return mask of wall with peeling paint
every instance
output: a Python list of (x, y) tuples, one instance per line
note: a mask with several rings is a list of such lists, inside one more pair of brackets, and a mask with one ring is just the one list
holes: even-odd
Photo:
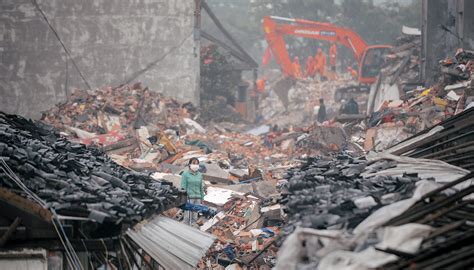
[[(93, 88), (119, 85), (134, 77), (147, 67), (152, 67), (133, 81), (140, 82), (154, 90), (159, 91), (183, 101), (199, 102), (199, 42), (193, 37), (195, 1), (171, 0), (37, 0), (71, 53), (73, 58)], [(40, 112), (66, 99), (68, 93), (77, 88), (86, 89), (85, 84), (63, 50), (60, 44), (30, 0), (0, 0), (0, 110), (32, 117), (40, 117)]]

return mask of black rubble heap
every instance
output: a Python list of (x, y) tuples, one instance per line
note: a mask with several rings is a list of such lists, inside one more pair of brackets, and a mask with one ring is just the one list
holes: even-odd
[[(61, 137), (52, 127), (17, 116), (0, 113), (0, 157), (23, 183), (59, 214), (70, 216), (89, 218), (98, 222), (113, 222), (134, 223), (168, 208), (181, 200), (183, 194), (170, 183), (165, 181), (157, 181), (145, 174), (134, 172), (124, 168), (115, 163), (106, 155), (98, 149), (71, 142)], [(25, 193), (5, 172), (9, 169), (1, 163), (0, 176), (0, 185), (25, 197)]]
[[(297, 226), (318, 229), (340, 229), (344, 228), (351, 229), (355, 227), (374, 211), (387, 204), (410, 197), (415, 189), (415, 182), (421, 179), (416, 175), (405, 175), (401, 177), (379, 176), (364, 178), (360, 174), (367, 171), (368, 161), (361, 158), (355, 158), (343, 153), (332, 155), (331, 161), (319, 158), (311, 158), (300, 168), (294, 168), (287, 173), (288, 185), (288, 192), (281, 201), (285, 204), (285, 210), (290, 218), (284, 233), (291, 233)], [(382, 170), (396, 166), (396, 162), (390, 161), (379, 161), (370, 166), (371, 170)]]

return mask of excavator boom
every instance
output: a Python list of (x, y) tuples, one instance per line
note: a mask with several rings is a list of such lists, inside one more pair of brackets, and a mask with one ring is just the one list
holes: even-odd
[(360, 75), (364, 71), (369, 69), (361, 67), (368, 62), (363, 58), (368, 55), (372, 56), (375, 55), (380, 57), (382, 53), (376, 54), (375, 51), (383, 51), (391, 46), (386, 45), (372, 46), (368, 46), (366, 42), (356, 33), (350, 29), (334, 25), (330, 23), (315, 22), (309, 20), (285, 18), (273, 16), (265, 16), (263, 22), (265, 37), (276, 61), (280, 66), (284, 75), (288, 77), (297, 77), (293, 68), (292, 62), (287, 49), (284, 37), (288, 35), (299, 37), (321, 40), (340, 44), (352, 51), (359, 66), (359, 77), (361, 82), (366, 83), (372, 83), (375, 79), (373, 76), (368, 78)]

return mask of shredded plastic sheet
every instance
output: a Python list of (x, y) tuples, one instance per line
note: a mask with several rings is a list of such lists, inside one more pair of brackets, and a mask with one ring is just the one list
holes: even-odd
[(442, 183), (450, 182), (459, 178), (469, 173), (469, 171), (442, 161), (437, 160), (413, 158), (393, 155), (388, 153), (374, 153), (372, 152), (367, 155), (367, 159), (372, 162), (385, 159), (397, 161), (398, 163), (396, 167), (383, 170), (373, 173), (362, 173), (362, 177), (369, 177), (374, 175), (395, 176), (401, 176), (405, 173), (411, 174), (412, 173), (417, 173), (420, 178), (434, 178), (437, 182)]

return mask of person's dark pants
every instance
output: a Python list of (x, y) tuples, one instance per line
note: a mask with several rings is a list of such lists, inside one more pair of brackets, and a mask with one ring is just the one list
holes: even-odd
[[(183, 222), (186, 224), (191, 225), (191, 226), (195, 224), (198, 219), (198, 214), (199, 213), (187, 210), (184, 212)], [(200, 199), (190, 199), (188, 198), (187, 202), (193, 204), (202, 204), (202, 200)]]

